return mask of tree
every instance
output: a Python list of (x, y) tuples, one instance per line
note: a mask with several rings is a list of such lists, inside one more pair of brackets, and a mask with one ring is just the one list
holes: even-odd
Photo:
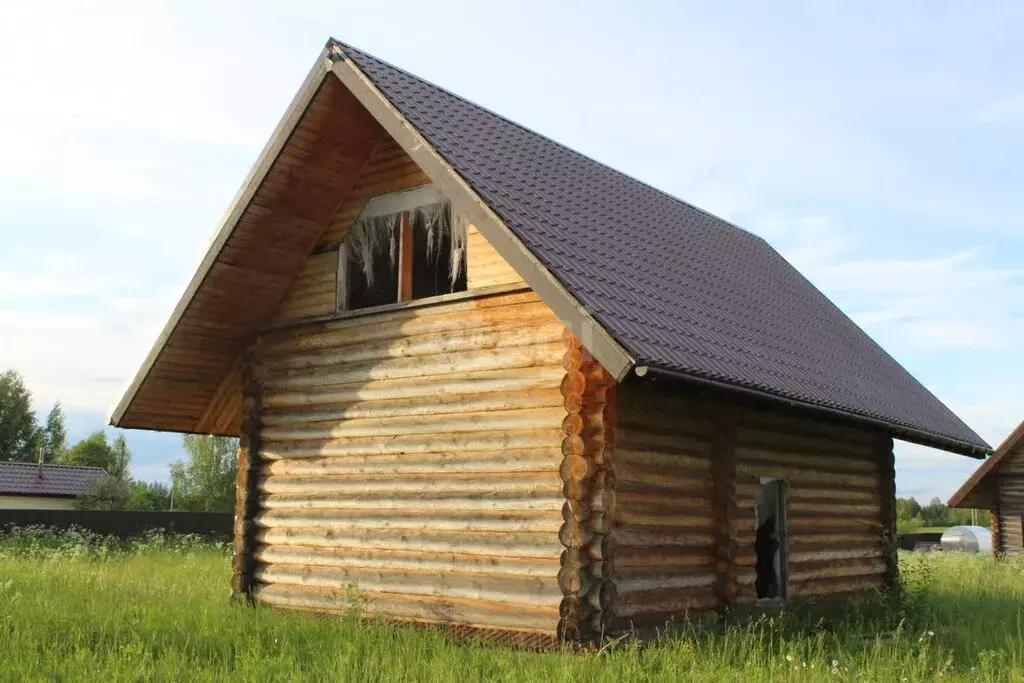
[(65, 422), (63, 411), (60, 401), (56, 401), (50, 412), (40, 434), (40, 440), (43, 462), (57, 462), (67, 449), (67, 438)]
[(128, 449), (126, 437), (124, 436), (123, 432), (119, 432), (111, 448), (113, 456), (112, 467), (108, 472), (112, 475), (120, 479), (127, 480), (128, 478), (131, 456), (130, 450)]
[(118, 436), (113, 445), (108, 443), (106, 434), (101, 430), (95, 432), (66, 451), (59, 461), (64, 464), (100, 467), (106, 470), (108, 475), (120, 481), (127, 482), (129, 465), (131, 456), (124, 439), (123, 434)]
[(89, 491), (79, 496), (75, 502), (75, 508), (85, 510), (120, 510), (125, 508), (125, 504), (129, 497), (128, 483), (120, 479), (109, 475), (104, 475), (95, 480)]
[(232, 438), (208, 436), (184, 435), (183, 444), (188, 454), (187, 461), (176, 461), (170, 467), (175, 509), (199, 511), (232, 511), (234, 506), (234, 488), (237, 464), (236, 458), (237, 440)]
[(31, 408), (31, 395), (22, 378), (15, 370), (8, 370), (0, 374), (0, 460), (23, 462), (34, 462), (38, 457), (39, 432), (36, 417)]
[(128, 497), (124, 507), (130, 510), (168, 510), (170, 506), (170, 488), (165, 484), (158, 482), (145, 482), (132, 480), (128, 487)]

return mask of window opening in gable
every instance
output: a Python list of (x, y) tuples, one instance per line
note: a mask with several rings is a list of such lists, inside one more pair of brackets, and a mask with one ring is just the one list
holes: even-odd
[(338, 310), (355, 310), (404, 301), (464, 291), (467, 287), (466, 223), (457, 216), (453, 216), (450, 202), (440, 200), (403, 211), (360, 217), (340, 247), (338, 277)]
[(446, 202), (426, 207), (416, 212), (412, 219), (412, 298), (416, 299), (463, 291), (467, 289), (466, 269), (465, 226), (453, 230), (450, 205)]
[(397, 214), (357, 221), (341, 247), (342, 253), (339, 259), (340, 270), (338, 277), (343, 280), (346, 303), (344, 310), (354, 310), (396, 302), (398, 295), (398, 272), (399, 224)]

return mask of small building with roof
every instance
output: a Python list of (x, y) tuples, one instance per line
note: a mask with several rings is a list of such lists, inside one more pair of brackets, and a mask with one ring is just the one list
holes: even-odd
[(481, 630), (503, 638), (589, 640), (608, 633), (662, 626), (693, 611), (753, 606), (760, 601), (855, 595), (896, 583), (893, 437), (981, 458), (990, 447), (762, 239), (353, 47), (329, 41), (230, 206), (195, 276), (110, 419), (118, 427), (240, 436), (233, 590), (264, 604), (330, 613), (348, 610), (354, 586), (366, 611), (393, 619)]
[(985, 460), (947, 502), (950, 507), (985, 509), (991, 512), (992, 547), (995, 553), (1024, 554), (1024, 422), (1021, 422), (1003, 441), (989, 458)]
[(99, 478), (105, 476), (106, 472), (103, 468), (57, 464), (49, 464), (14, 462), (0, 462), (0, 509), (73, 509), (75, 501), (78, 497), (88, 492)]

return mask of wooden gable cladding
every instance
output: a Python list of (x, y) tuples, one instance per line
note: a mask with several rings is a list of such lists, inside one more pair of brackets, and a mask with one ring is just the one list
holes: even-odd
[(374, 150), (362, 168), (350, 191), (331, 216), (327, 227), (319, 238), (318, 253), (308, 257), (288, 291), (274, 317), (278, 320), (289, 320), (335, 313), (336, 306), (338, 246), (345, 238), (369, 199), (381, 194), (408, 189), (429, 183), (430, 179), (405, 153), (392, 138), (386, 136), (380, 139)]
[(522, 278), (508, 262), (504, 259), (475, 226), (471, 225), (467, 227), (467, 288), (471, 289), (499, 285), (505, 285), (523, 282)]
[[(360, 171), (384, 134), (377, 122), (335, 77), (324, 78), (319, 89), (253, 195), (222, 249), (139, 387), (120, 423), (122, 427), (182, 431), (214, 431), (238, 421), (227, 413), (238, 408), (225, 408), (219, 416), (207, 413), (215, 396), (220, 392), (248, 334), (270, 319), (343, 199), (348, 195)], [(235, 400), (225, 395), (221, 403), (226, 407)]]

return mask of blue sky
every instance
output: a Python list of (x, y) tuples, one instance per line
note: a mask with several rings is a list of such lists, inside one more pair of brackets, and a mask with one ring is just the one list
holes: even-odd
[[(42, 412), (59, 397), (70, 412), (73, 437), (98, 427), (149, 348), (197, 264), (215, 225), (327, 37), (334, 35), (764, 236), (937, 395), (991, 442), (998, 442), (1024, 415), (1024, 264), (1024, 111), (1022, 5), (987, 3), (984, 13), (965, 3), (786, 3), (784, 12), (765, 3), (435, 3), (39, 2), (6, 8), (0, 31), (0, 254), (0, 368), (14, 367), (24, 374)], [(897, 485), (902, 495), (947, 497), (977, 463), (921, 447), (899, 444)], [(167, 479), (167, 464), (181, 453), (177, 436), (130, 432), (136, 477)]]

